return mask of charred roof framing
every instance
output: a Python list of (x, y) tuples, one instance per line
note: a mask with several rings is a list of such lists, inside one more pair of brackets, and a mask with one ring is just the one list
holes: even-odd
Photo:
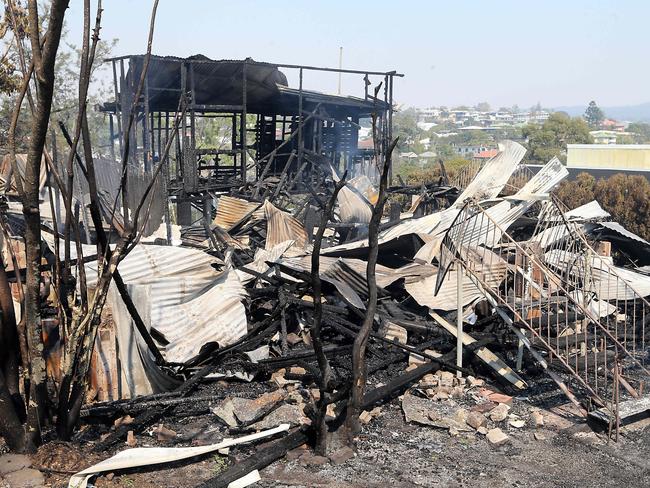
[[(383, 152), (392, 136), (393, 79), (402, 75), (394, 71), (383, 72), (258, 62), (248, 58), (244, 60), (212, 60), (202, 56), (186, 58), (151, 56), (140, 103), (133, 102), (144, 61), (144, 54), (110, 58), (112, 69), (115, 101), (103, 104), (100, 109), (109, 115), (112, 157), (123, 154), (124, 132), (133, 105), (138, 110), (131, 136), (129, 164), (145, 173), (150, 173), (161, 157), (179, 107), (184, 104), (185, 113), (174, 148), (165, 164), (165, 187), (168, 198), (179, 204), (178, 223), (190, 223), (190, 204), (202, 204), (211, 194), (225, 192), (257, 179), (282, 174), (287, 181), (308, 182), (314, 166), (322, 155), (339, 171), (356, 168), (356, 172), (368, 172), (373, 151), (358, 149), (359, 120), (376, 115), (377, 124), (376, 150)], [(303, 85), (304, 74), (309, 71), (344, 73), (358, 76), (364, 88), (364, 97), (331, 95), (305, 89)], [(210, 118), (226, 119), (231, 127), (229, 141), (216, 147), (206, 147), (197, 134), (197, 121)], [(289, 88), (286, 75), (279, 68), (298, 71), (298, 88)], [(373, 88), (371, 78), (381, 87), (376, 93)]]

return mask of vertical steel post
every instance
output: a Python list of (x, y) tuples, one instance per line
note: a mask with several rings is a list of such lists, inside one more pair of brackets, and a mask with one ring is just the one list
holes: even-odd
[[(393, 119), (393, 84), (394, 78), (392, 73), (389, 78), (389, 93), (388, 104), (389, 102), (388, 111), (388, 124), (387, 122), (388, 130), (388, 143), (391, 144), (393, 137), (392, 127)], [(390, 186), (392, 183), (393, 167), (391, 159), (391, 164), (389, 168), (389, 175), (388, 180)]]
[(123, 150), (122, 147), (122, 132), (121, 109), (120, 91), (118, 88), (118, 81), (117, 74), (116, 63), (113, 59), (112, 66), (114, 87), (115, 103), (115, 113), (117, 120), (117, 126), (119, 146), (119, 151), (121, 157)]
[(298, 117), (298, 155), (297, 168), (301, 167), (303, 159), (303, 137), (302, 125), (303, 96), (303, 68), (300, 68), (299, 73), (299, 84)]
[(115, 137), (114, 120), (114, 114), (110, 113), (109, 114), (109, 146), (110, 154), (112, 161), (116, 161), (116, 157), (114, 143)]
[[(457, 276), (457, 324), (456, 365), (460, 368), (462, 368), (463, 340), (463, 291), (462, 287), (463, 281), (463, 272), (461, 260), (456, 260)], [(462, 373), (458, 371), (457, 376), (462, 378)]]
[(150, 143), (149, 132), (149, 92), (148, 73), (145, 74), (144, 91), (143, 118), (142, 126), (143, 128), (143, 161), (145, 174), (150, 172), (152, 167), (151, 162), (151, 152), (153, 147)]
[(244, 61), (242, 72), (242, 101), (241, 136), (241, 167), (240, 171), (241, 173), (242, 183), (246, 183), (246, 171), (247, 137), (247, 126), (246, 122), (247, 116), (247, 75), (248, 57)]

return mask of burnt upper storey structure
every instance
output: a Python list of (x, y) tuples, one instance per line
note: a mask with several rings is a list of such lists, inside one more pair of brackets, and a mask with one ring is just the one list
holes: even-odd
[[(133, 106), (137, 111), (129, 140), (129, 164), (147, 173), (161, 162), (165, 164), (167, 196), (179, 202), (198, 202), (212, 192), (226, 191), (254, 179), (275, 175), (300, 176), (300, 182), (308, 181), (314, 165), (327, 161), (340, 171), (348, 169), (362, 170), (374, 151), (358, 148), (358, 132), (363, 119), (376, 118), (375, 149), (381, 151), (391, 136), (393, 79), (398, 73), (349, 70), (263, 63), (252, 60), (212, 60), (200, 55), (187, 58), (151, 56), (144, 77), (143, 89), (139, 100), (134, 104), (145, 61), (144, 54), (111, 59), (115, 100), (102, 105), (99, 109), (110, 115), (111, 147), (115, 159), (123, 158), (125, 147), (125, 133)], [(326, 71), (355, 76), (364, 95), (356, 97), (324, 94), (306, 89), (302, 84), (306, 71)], [(161, 161), (167, 142), (172, 137), (177, 114), (181, 123), (167, 160)], [(298, 87), (290, 87), (285, 73), (279, 69), (297, 71)], [(218, 139), (205, 137), (205, 128), (211, 124), (220, 128)]]

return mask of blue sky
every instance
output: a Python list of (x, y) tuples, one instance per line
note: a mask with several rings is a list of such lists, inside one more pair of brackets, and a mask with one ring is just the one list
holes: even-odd
[[(487, 100), (493, 107), (517, 105), (528, 107), (540, 101), (544, 106), (583, 105), (594, 99), (603, 106), (635, 104), (650, 101), (650, 27), (650, 1), (551, 0), (543, 1), (500, 1), (330, 0), (326, 1), (254, 0), (160, 0), (153, 49), (155, 54), (185, 56), (200, 53), (215, 59), (241, 59), (247, 57), (265, 61), (335, 67), (338, 63), (339, 45), (344, 47), (343, 64), (346, 68), (386, 71), (394, 69), (406, 75), (395, 83), (395, 99), (403, 104), (419, 106), (473, 104)], [(115, 54), (144, 53), (146, 46), (147, 29), (152, 1), (147, 0), (104, 0), (103, 39), (119, 38)], [(66, 22), (71, 42), (81, 43), (82, 0), (71, 0)], [(304, 81), (307, 87), (332, 92), (336, 91), (336, 77), (310, 73)], [(342, 91), (355, 94), (363, 88), (361, 82), (345, 76)]]

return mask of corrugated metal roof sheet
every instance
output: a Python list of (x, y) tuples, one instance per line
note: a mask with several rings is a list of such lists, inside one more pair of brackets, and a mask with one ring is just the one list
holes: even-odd
[(603, 209), (598, 202), (594, 200), (588, 203), (569, 211), (564, 214), (565, 218), (569, 220), (599, 220), (607, 218), (611, 216), (608, 212)]
[(372, 214), (372, 210), (368, 201), (363, 198), (358, 192), (350, 188), (347, 185), (342, 187), (337, 196), (338, 209), (341, 222), (346, 223), (358, 223), (369, 224)]
[[(591, 290), (602, 300), (631, 300), (639, 296), (645, 297), (650, 296), (650, 277), (627, 269), (615, 266), (611, 262), (611, 258), (599, 256), (591, 256), (589, 274), (593, 284)], [(585, 276), (585, 256), (561, 250), (552, 250), (544, 254), (544, 258), (547, 263), (570, 273), (579, 278)]]
[(463, 204), (467, 198), (472, 198), (479, 201), (497, 197), (524, 156), (526, 149), (521, 145), (513, 141), (505, 141), (500, 144), (500, 152), (494, 157), (486, 162), (478, 173), (457, 199), (457, 206)]
[(260, 207), (260, 204), (256, 202), (250, 202), (246, 200), (224, 195), (219, 198), (217, 202), (216, 215), (213, 223), (227, 231), (231, 230), (233, 226)]
[[(339, 206), (339, 215), (342, 222), (347, 223), (369, 223), (372, 215), (372, 206), (377, 202), (378, 194), (377, 190), (366, 175), (362, 175), (354, 178), (347, 182), (345, 186), (341, 189), (337, 197), (337, 202)], [(334, 175), (334, 179), (338, 181), (337, 173), (332, 169)]]
[[(452, 265), (450, 270), (445, 277), (436, 296), (435, 291), (438, 274), (434, 274), (421, 280), (407, 280), (405, 286), (407, 292), (421, 305), (434, 309), (449, 311), (457, 309), (457, 273)], [(498, 287), (505, 277), (507, 272), (507, 263), (496, 254), (482, 247), (479, 251), (474, 250), (475, 257), (472, 267), (475, 272), (482, 277), (489, 286), (494, 288)], [(463, 290), (463, 306), (467, 305), (484, 296), (470, 279), (467, 274), (463, 274), (462, 286)]]
[[(457, 209), (447, 209), (445, 211), (427, 215), (423, 217), (405, 220), (394, 226), (379, 233), (379, 243), (380, 245), (402, 236), (412, 234), (429, 234), (437, 227), (442, 218), (449, 217), (453, 213), (457, 213)], [(321, 254), (326, 255), (335, 254), (339, 252), (368, 247), (368, 239), (366, 238), (330, 247), (322, 250)], [(446, 211), (452, 210), (452, 213)], [(452, 217), (449, 221), (453, 221)]]
[[(278, 244), (269, 250), (260, 248), (257, 249), (253, 261), (245, 266), (262, 274), (266, 272), (269, 268), (268, 261), (273, 263), (279, 261), (281, 256), (295, 243), (292, 239)], [(244, 283), (251, 281), (256, 278), (255, 276), (247, 273), (244, 270), (238, 269), (237, 272), (241, 281)]]
[[(236, 272), (230, 268), (220, 273), (211, 266), (215, 259), (202, 251), (180, 247), (139, 245), (119, 264), (119, 269), (138, 311), (146, 325), (159, 331), (170, 342), (161, 349), (166, 360), (172, 362), (186, 362), (198, 354), (205, 343), (215, 342), (222, 346), (230, 344), (247, 333), (247, 322), (243, 300), (246, 292)], [(113, 284), (112, 285), (107, 302), (113, 311), (123, 373), (131, 395), (137, 395), (166, 390), (172, 380), (156, 365), (132, 322), (131, 318)], [(95, 269), (95, 262), (86, 266), (90, 271)]]
[(150, 325), (162, 333), (169, 342), (164, 348), (165, 360), (172, 362), (185, 362), (196, 356), (204, 345), (210, 342), (216, 342), (222, 347), (230, 344), (247, 334), (247, 321), (243, 300), (247, 294), (236, 272), (231, 269), (224, 272), (207, 286), (197, 291), (193, 289), (202, 283), (200, 279), (180, 280), (176, 277), (159, 280), (150, 284)]
[[(429, 276), (435, 273), (437, 268), (427, 264), (411, 263), (399, 268), (391, 268), (378, 264), (375, 269), (377, 285), (384, 288), (402, 278), (415, 277), (420, 278), (424, 276)], [(332, 271), (339, 262), (345, 263), (346, 267), (354, 271), (363, 278), (363, 287), (364, 293), (367, 288), (366, 281), (367, 262), (360, 259), (331, 257), (321, 255), (319, 259), (320, 272), (323, 277), (332, 276)], [(283, 258), (277, 261), (290, 268), (307, 273), (311, 273), (311, 255)]]
[[(12, 191), (16, 191), (15, 180), (16, 175), (11, 173), (11, 180), (9, 189), (7, 189), (7, 181), (12, 170), (10, 155), (6, 154), (0, 163), (0, 186), (3, 191), (11, 190)], [(24, 180), (25, 169), (27, 158), (27, 154), (16, 154), (16, 164), (18, 172)], [(47, 176), (47, 171), (46, 167), (45, 156), (43, 156), (40, 167), (39, 184), (39, 189), (42, 190), (46, 182)]]
[[(182, 247), (150, 245), (137, 245), (120, 263), (118, 269), (125, 283), (137, 282), (142, 283), (151, 283), (161, 278), (173, 276), (190, 275), (198, 278), (215, 279), (220, 275), (211, 265), (220, 262), (203, 251)], [(86, 265), (87, 269), (93, 272), (89, 274), (89, 285), (91, 284), (90, 275), (96, 275), (97, 263), (93, 262)], [(95, 246), (84, 246), (84, 253), (88, 251), (96, 252)]]
[(265, 247), (268, 251), (280, 243), (291, 240), (294, 241), (294, 245), (299, 248), (304, 249), (307, 245), (309, 241), (305, 230), (302, 224), (289, 213), (282, 211), (277, 208), (270, 202), (266, 200), (263, 205), (264, 214), (267, 221), (267, 231)]
[(646, 246), (650, 246), (650, 243), (644, 239), (623, 227), (623, 226), (616, 222), (601, 222), (598, 224), (616, 233), (642, 244)]

